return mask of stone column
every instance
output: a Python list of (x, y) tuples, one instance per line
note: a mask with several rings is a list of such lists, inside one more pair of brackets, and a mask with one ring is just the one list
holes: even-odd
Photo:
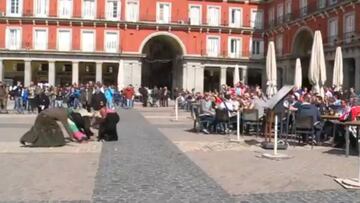
[(48, 81), (49, 85), (54, 86), (55, 86), (55, 79), (56, 75), (55, 77), (56, 72), (55, 67), (55, 61), (48, 61)]
[(101, 62), (96, 62), (96, 82), (98, 82), (102, 83), (102, 67), (103, 63)]
[(222, 66), (221, 68), (220, 66), (220, 87), (219, 87), (220, 89), (221, 85), (226, 84), (226, 75), (227, 71), (226, 73), (227, 67)]
[[(195, 89), (195, 80), (196, 76), (195, 75), (195, 71), (197, 64), (189, 64), (188, 62), (186, 69), (186, 75), (187, 73), (186, 82), (186, 86), (189, 91), (191, 91), (194, 87)], [(200, 67), (200, 64), (199, 65)]]
[(119, 90), (125, 87), (124, 80), (124, 60), (122, 59), (121, 58), (118, 66), (118, 72), (117, 81)]
[(356, 57), (355, 60), (355, 88), (356, 92), (360, 92), (360, 58), (358, 57)]
[(0, 60), (0, 81), (3, 81), (4, 79), (4, 67), (3, 60)]
[(72, 81), (73, 85), (74, 83), (78, 84), (79, 82), (79, 62), (75, 61), (73, 62), (72, 63)]
[(24, 63), (24, 87), (28, 87), (29, 86), (31, 81), (32, 75), (31, 60), (25, 60)]
[(187, 63), (184, 63), (182, 67), (183, 70), (182, 75), (182, 87), (184, 90), (188, 90), (187, 83), (187, 77), (188, 79), (187, 72)]
[[(132, 72), (132, 84), (137, 92), (137, 90), (138, 90), (141, 85), (142, 77), (141, 79), (142, 73), (142, 65), (141, 61), (134, 61), (132, 68), (133, 69)], [(170, 88), (172, 87), (167, 87)]]
[(242, 78), (240, 79), (243, 83), (247, 84), (248, 80), (247, 74), (248, 70), (248, 67), (246, 66), (242, 66), (241, 68), (242, 74)]
[(203, 65), (202, 65), (195, 67), (195, 91), (198, 92), (203, 92), (204, 90), (204, 69), (205, 69)]

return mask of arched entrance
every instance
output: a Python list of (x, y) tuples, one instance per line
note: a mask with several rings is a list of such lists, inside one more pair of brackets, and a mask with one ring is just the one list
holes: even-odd
[(168, 89), (172, 90), (177, 87), (178, 88), (182, 88), (182, 57), (185, 51), (181, 42), (176, 38), (168, 34), (159, 34), (151, 37), (147, 40), (142, 49), (142, 53), (146, 55), (142, 62), (142, 80), (141, 84), (146, 87), (153, 88), (154, 86), (161, 87), (168, 87)]
[(311, 85), (308, 79), (308, 72), (309, 68), (311, 51), (313, 42), (313, 34), (311, 30), (307, 28), (304, 28), (299, 30), (295, 36), (296, 36), (294, 41), (293, 42), (293, 56), (296, 58), (300, 58), (302, 67), (302, 75), (303, 81), (302, 83), (304, 87), (309, 87), (310, 89)]

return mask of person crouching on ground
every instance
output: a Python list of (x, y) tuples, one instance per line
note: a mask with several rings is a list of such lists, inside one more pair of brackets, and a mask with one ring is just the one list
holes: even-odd
[(101, 118), (99, 126), (98, 139), (98, 141), (103, 141), (101, 140), (108, 141), (116, 141), (118, 140), (117, 129), (117, 124), (120, 120), (119, 116), (116, 111), (106, 107), (105, 103), (102, 100), (100, 103), (101, 108), (100, 111)]

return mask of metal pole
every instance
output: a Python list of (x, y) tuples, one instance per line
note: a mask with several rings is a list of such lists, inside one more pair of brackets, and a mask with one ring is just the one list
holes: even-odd
[(359, 169), (358, 180), (359, 185), (360, 183), (360, 141), (358, 138), (358, 149), (359, 163)]
[(277, 115), (275, 115), (274, 134), (274, 155), (277, 155), (277, 143), (278, 141), (277, 142), (278, 137), (277, 128), (278, 123), (278, 119)]
[(237, 113), (237, 141), (240, 141), (240, 110), (238, 110)]

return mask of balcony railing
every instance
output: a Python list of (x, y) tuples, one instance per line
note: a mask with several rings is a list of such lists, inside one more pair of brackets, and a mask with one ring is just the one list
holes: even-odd
[(308, 13), (308, 6), (305, 6), (299, 9), (300, 13), (300, 16), (303, 17), (307, 15)]
[(291, 13), (287, 13), (287, 15), (286, 13), (284, 19), (285, 23), (292, 20), (292, 14)]
[(282, 14), (281, 16), (278, 16), (277, 19), (277, 23), (278, 25), (283, 23), (284, 22), (284, 18)]
[(350, 32), (345, 32), (343, 37), (344, 39), (344, 43), (348, 44), (353, 42), (356, 38), (357, 36), (355, 32), (356, 31), (352, 31)]

